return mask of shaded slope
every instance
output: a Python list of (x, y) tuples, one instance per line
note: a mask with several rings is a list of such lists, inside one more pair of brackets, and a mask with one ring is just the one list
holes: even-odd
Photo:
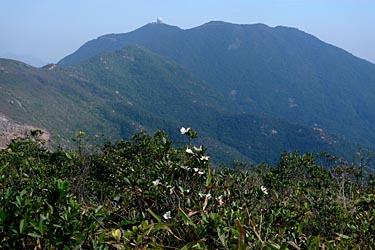
[[(0, 87), (6, 91), (2, 91), (0, 111), (18, 121), (23, 121), (46, 129), (52, 133), (52, 138), (61, 138), (68, 139), (78, 130), (87, 131), (90, 135), (102, 134), (110, 138), (127, 138), (133, 133), (143, 129), (151, 132), (157, 129), (167, 130), (176, 140), (184, 140), (183, 136), (178, 135), (178, 131), (181, 126), (193, 127), (200, 133), (200, 141), (209, 147), (209, 152), (215, 160), (229, 162), (235, 159), (250, 161), (276, 163), (282, 150), (297, 149), (315, 152), (327, 150), (334, 154), (349, 155), (357, 148), (352, 144), (348, 143), (341, 137), (331, 136), (336, 142), (332, 145), (320, 137), (320, 132), (282, 120), (247, 114), (237, 114), (232, 100), (226, 98), (206, 82), (199, 79), (174, 62), (166, 59), (139, 46), (132, 46), (125, 49), (100, 54), (74, 67), (61, 67), (54, 65), (48, 65), (41, 69), (34, 68), (19, 62), (6, 60), (1, 61)], [(264, 127), (267, 133), (277, 130), (279, 135), (271, 137), (264, 137)], [(302, 128), (303, 139), (296, 139), (295, 135)]]
[(124, 114), (141, 128), (151, 129), (160, 128), (169, 128), (172, 122), (174, 129), (186, 123), (203, 131), (209, 131), (211, 123), (219, 112), (232, 112), (234, 106), (220, 94), (212, 89), (204, 82), (186, 71), (180, 66), (141, 47), (128, 47), (128, 48), (110, 53), (101, 54), (76, 67), (63, 69), (68, 73), (82, 76), (89, 80), (93, 87), (100, 89), (105, 93), (109, 93), (109, 98), (104, 98), (105, 103), (101, 108), (107, 119), (121, 123)]
[(301, 153), (312, 152), (316, 153), (325, 152), (329, 152), (339, 156), (346, 157), (349, 161), (353, 160), (353, 157), (360, 147), (347, 140), (341, 136), (328, 133), (326, 130), (319, 127), (308, 127), (298, 124), (293, 124), (282, 119), (278, 119), (263, 115), (238, 114), (240, 115), (229, 115), (220, 117), (217, 123), (216, 137), (227, 145), (235, 148), (242, 154), (259, 162), (264, 161), (268, 163), (276, 165), (279, 159), (278, 157), (284, 152), (289, 152), (297, 150)]

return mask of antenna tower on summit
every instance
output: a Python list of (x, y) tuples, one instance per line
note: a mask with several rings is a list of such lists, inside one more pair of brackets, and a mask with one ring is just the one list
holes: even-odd
[(162, 24), (163, 22), (162, 18), (160, 17), (158, 17), (156, 21), (157, 24)]

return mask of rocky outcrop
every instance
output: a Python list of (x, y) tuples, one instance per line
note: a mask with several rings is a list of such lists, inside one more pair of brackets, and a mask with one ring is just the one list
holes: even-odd
[(4, 115), (0, 113), (0, 149), (5, 148), (9, 142), (13, 139), (21, 137), (21, 138), (30, 135), (31, 131), (37, 130), (41, 130), (43, 132), (40, 136), (40, 138), (48, 143), (48, 142), (50, 138), (50, 133), (43, 129), (35, 127), (36, 126), (18, 124), (14, 121), (8, 118)]

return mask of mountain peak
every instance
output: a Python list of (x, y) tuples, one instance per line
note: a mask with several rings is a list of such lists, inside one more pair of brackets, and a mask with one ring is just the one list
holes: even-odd
[(158, 24), (163, 24), (163, 21), (161, 17), (159, 17), (156, 19), (157, 20), (151, 23)]
[(167, 30), (167, 29), (174, 30), (180, 30), (182, 29), (177, 26), (171, 25), (163, 22), (161, 21), (156, 21), (149, 23), (129, 33), (135, 32), (139, 30), (145, 29), (145, 28), (149, 29), (162, 30), (162, 29)]

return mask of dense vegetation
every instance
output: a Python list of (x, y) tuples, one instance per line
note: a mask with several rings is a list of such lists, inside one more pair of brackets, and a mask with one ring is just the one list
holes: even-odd
[(108, 142), (101, 146), (89, 146), (84, 132), (77, 133), (75, 149), (50, 152), (44, 148), (43, 142), (38, 139), (39, 131), (33, 131), (30, 138), (14, 140), (6, 149), (0, 151), (0, 241), (2, 249), (230, 249), (373, 249), (375, 245), (375, 178), (367, 167), (372, 154), (360, 151), (357, 165), (328, 154), (299, 154), (295, 152), (281, 154), (278, 165), (274, 167), (262, 164), (253, 167), (237, 161), (230, 167), (212, 165), (205, 146), (195, 144), (196, 132), (191, 129), (181, 129), (182, 136), (186, 136), (186, 145), (174, 145), (165, 132), (158, 131), (152, 137), (144, 132), (134, 135), (130, 141)]

